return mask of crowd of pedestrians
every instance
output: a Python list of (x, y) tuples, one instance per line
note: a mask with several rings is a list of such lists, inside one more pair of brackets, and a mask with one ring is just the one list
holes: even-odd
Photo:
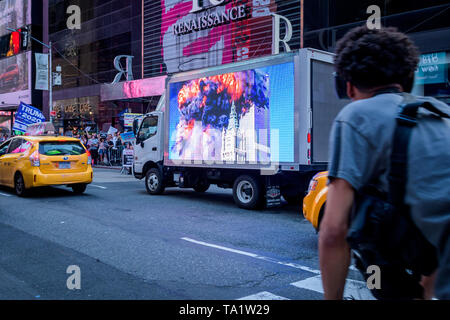
[(95, 133), (91, 134), (86, 133), (84, 134), (75, 134), (74, 137), (80, 139), (83, 145), (88, 149), (91, 154), (94, 166), (95, 165), (103, 164), (108, 165), (122, 165), (122, 154), (124, 149), (128, 148), (127, 143), (123, 143), (121, 136), (119, 131), (113, 134), (101, 135)]

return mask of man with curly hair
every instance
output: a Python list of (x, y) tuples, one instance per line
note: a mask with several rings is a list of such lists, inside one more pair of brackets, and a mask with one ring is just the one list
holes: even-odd
[[(364, 26), (352, 29), (337, 43), (335, 63), (337, 76), (343, 80), (346, 95), (353, 101), (340, 112), (334, 123), (330, 139), (329, 187), (326, 207), (319, 236), (319, 253), (325, 299), (342, 299), (349, 265), (351, 260), (350, 248), (346, 240), (350, 215), (357, 191), (368, 185), (375, 185), (380, 191), (388, 192), (389, 188), (388, 176), (394, 131), (396, 127), (396, 119), (402, 102), (408, 98), (428, 101), (443, 112), (449, 114), (450, 106), (433, 98), (417, 97), (408, 94), (413, 88), (414, 76), (419, 60), (418, 50), (409, 37), (393, 28), (384, 28), (377, 30), (370, 30)], [(441, 299), (450, 299), (450, 119), (439, 119), (430, 124), (418, 124), (412, 135), (408, 156), (408, 173), (405, 199), (405, 203), (410, 206), (413, 220), (424, 235), (438, 250), (439, 267), (433, 293), (434, 276), (424, 277), (422, 283), (424, 289), (411, 299), (430, 298), (434, 295)]]

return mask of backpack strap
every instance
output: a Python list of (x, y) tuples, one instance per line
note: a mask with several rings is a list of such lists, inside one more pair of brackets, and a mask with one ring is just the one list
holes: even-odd
[(404, 199), (406, 190), (407, 176), (407, 164), (408, 150), (412, 129), (416, 126), (418, 113), (419, 108), (423, 108), (442, 118), (450, 118), (450, 115), (440, 110), (428, 101), (417, 101), (400, 106), (402, 107), (397, 118), (397, 124), (393, 140), (393, 145), (391, 157), (391, 166), (388, 181), (389, 179), (389, 193), (388, 198), (390, 203), (400, 206), (404, 206)]

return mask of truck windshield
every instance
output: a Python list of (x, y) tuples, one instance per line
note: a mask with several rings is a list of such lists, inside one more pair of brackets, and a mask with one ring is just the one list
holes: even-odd
[(80, 155), (86, 153), (86, 152), (82, 145), (78, 142), (69, 141), (67, 142), (41, 142), (39, 145), (39, 153), (43, 155), (50, 156), (73, 155)]
[(157, 134), (158, 118), (157, 116), (151, 116), (144, 119), (141, 126), (138, 137), (139, 141), (144, 141), (156, 135)]

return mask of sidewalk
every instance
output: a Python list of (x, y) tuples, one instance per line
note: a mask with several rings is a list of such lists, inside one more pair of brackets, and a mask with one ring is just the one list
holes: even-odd
[(127, 182), (138, 182), (139, 180), (134, 177), (135, 176), (125, 173), (127, 172), (121, 173), (121, 167), (105, 167), (93, 166), (94, 173), (94, 177), (93, 181), (94, 183)]
[(92, 165), (93, 169), (106, 169), (117, 170), (121, 170), (122, 168), (122, 166), (116, 166), (100, 165)]

